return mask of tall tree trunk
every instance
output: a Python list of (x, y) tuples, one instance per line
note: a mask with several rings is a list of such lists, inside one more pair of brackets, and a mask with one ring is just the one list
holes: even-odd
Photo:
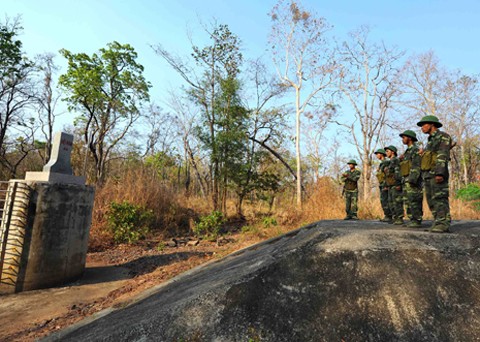
[(364, 201), (368, 201), (371, 196), (371, 189), (372, 191), (371, 183), (371, 179), (372, 167), (370, 159), (367, 156), (367, 159), (363, 161), (363, 197)]
[(467, 165), (464, 145), (462, 144), (460, 147), (460, 157), (462, 162), (463, 172), (463, 177), (464, 185), (466, 186), (468, 183), (468, 169)]
[(296, 87), (296, 163), (297, 171), (296, 198), (297, 209), (302, 210), (302, 179), (301, 166), (300, 133), (300, 118), (301, 114), (300, 107), (300, 89)]

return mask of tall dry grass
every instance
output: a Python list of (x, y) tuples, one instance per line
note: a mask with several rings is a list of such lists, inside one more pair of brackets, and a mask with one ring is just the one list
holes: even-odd
[(170, 234), (180, 234), (188, 231), (191, 219), (195, 217), (195, 211), (189, 208), (184, 197), (174, 192), (171, 187), (161, 182), (153, 171), (146, 168), (135, 168), (127, 171), (119, 177), (108, 179), (104, 185), (96, 190), (90, 240), (90, 249), (100, 249), (113, 243), (112, 235), (107, 228), (107, 217), (108, 211), (112, 202), (120, 203), (126, 201), (132, 204), (143, 206), (147, 209), (152, 211), (154, 215), (154, 221), (153, 228), (157, 233)]
[[(190, 234), (193, 221), (200, 215), (209, 214), (212, 210), (210, 199), (196, 196), (186, 196), (182, 193), (175, 192), (170, 185), (162, 183), (151, 169), (140, 167), (126, 171), (121, 177), (109, 179), (103, 187), (96, 192), (91, 235), (91, 250), (100, 249), (112, 244), (113, 240), (107, 228), (106, 216), (111, 203), (126, 201), (130, 203), (143, 206), (153, 212), (155, 216), (154, 232), (165, 235)], [(296, 228), (302, 225), (321, 220), (334, 219), (342, 219), (345, 215), (345, 204), (338, 186), (334, 181), (326, 177), (321, 179), (306, 192), (310, 195), (306, 198), (302, 212), (297, 210), (292, 197), (284, 194), (271, 211), (266, 204), (261, 201), (245, 201), (244, 210), (247, 220), (244, 224), (258, 227), (261, 237), (270, 237)], [(364, 219), (378, 219), (384, 216), (377, 193), (366, 201), (359, 199), (359, 218)], [(476, 210), (466, 202), (452, 197), (450, 202), (452, 218), (456, 220), (465, 219), (480, 219), (480, 212)], [(227, 215), (235, 216), (235, 198), (227, 201)], [(267, 217), (275, 219), (279, 224), (269, 228), (263, 227), (262, 221)], [(431, 214), (424, 200), (424, 219), (431, 219)]]
[(345, 217), (345, 204), (337, 185), (329, 178), (323, 177), (317, 183), (313, 185), (313, 189), (310, 189), (310, 195), (307, 199), (303, 207), (303, 212), (302, 217), (304, 221), (314, 221), (330, 219), (339, 219)]

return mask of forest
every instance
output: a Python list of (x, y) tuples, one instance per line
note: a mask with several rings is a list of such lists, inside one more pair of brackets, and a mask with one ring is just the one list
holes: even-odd
[(480, 219), (480, 127), (480, 95), (479, 76), (444, 67), (433, 50), (412, 54), (395, 46), (395, 42), (374, 41), (369, 26), (356, 27), (345, 37), (338, 37), (329, 21), (296, 1), (279, 1), (265, 18), (271, 25), (267, 52), (255, 59), (245, 59), (241, 39), (227, 24), (214, 20), (199, 26), (209, 43), (198, 45), (192, 39), (190, 55), (179, 55), (161, 42), (150, 45), (162, 64), (176, 72), (183, 81), (181, 88), (172, 89), (161, 105), (151, 99), (152, 80), (146, 79), (133, 43), (112, 41), (91, 54), (64, 49), (34, 56), (25, 55), (21, 38), (23, 31), (21, 17), (7, 17), (0, 25), (0, 181), (23, 178), (26, 171), (39, 171), (49, 161), (54, 131), (60, 116), (72, 116), (74, 124), (61, 128), (75, 136), (72, 158), (74, 175), (84, 175), (96, 191), (91, 237), (92, 248), (100, 248), (116, 243), (133, 243), (154, 233), (163, 237), (193, 234), (210, 240), (237, 230), (268, 236), (317, 220), (343, 218), (344, 210), (339, 177), (348, 159), (355, 158), (361, 171), (359, 215), (361, 219), (377, 219), (381, 217), (377, 180), (374, 175), (378, 163), (373, 152), (378, 148), (393, 144), (403, 151), (398, 134), (406, 129), (415, 129), (421, 145), (427, 141), (415, 124), (425, 115), (436, 115), (443, 124), (442, 129), (451, 135), (455, 144), (451, 151), (450, 172), (452, 219)]

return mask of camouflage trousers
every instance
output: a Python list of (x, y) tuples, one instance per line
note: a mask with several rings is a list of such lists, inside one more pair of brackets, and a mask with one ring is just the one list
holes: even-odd
[(423, 201), (423, 190), (421, 185), (417, 186), (406, 182), (403, 187), (404, 202), (406, 211), (408, 218), (412, 221), (416, 221), (421, 222), (423, 215), (423, 207), (422, 209)]
[(380, 200), (381, 204), (384, 214), (385, 217), (390, 218), (392, 217), (392, 215), (389, 204), (388, 193), (388, 188), (382, 187), (380, 187)]
[[(390, 211), (394, 220), (399, 219), (403, 219), (404, 214), (403, 205), (403, 195), (402, 188), (401, 186), (389, 186), (388, 193), (388, 195)], [(397, 190), (397, 187), (401, 188)]]
[(345, 195), (346, 213), (347, 217), (357, 217), (358, 205), (358, 191), (347, 191), (349, 190), (345, 191)]
[(434, 226), (443, 226), (447, 228), (450, 227), (451, 221), (449, 201), (449, 190), (448, 179), (439, 184), (436, 182), (434, 177), (425, 179), (425, 191), (428, 204), (430, 210), (434, 218)]

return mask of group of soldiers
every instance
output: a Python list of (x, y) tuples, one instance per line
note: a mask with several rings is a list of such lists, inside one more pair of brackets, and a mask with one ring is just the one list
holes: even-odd
[[(381, 221), (411, 228), (421, 228), (423, 215), (423, 193), (424, 190), (429, 208), (435, 221), (428, 231), (441, 233), (449, 231), (451, 220), (449, 202), (449, 176), (448, 165), (450, 158), (450, 150), (453, 145), (451, 137), (439, 129), (443, 125), (436, 116), (429, 115), (423, 117), (417, 124), (421, 129), (422, 133), (428, 134), (428, 141), (424, 149), (418, 148), (416, 132), (407, 129), (399, 135), (406, 146), (405, 152), (399, 157), (397, 148), (393, 145), (386, 146), (375, 151), (375, 155), (380, 161), (376, 176), (379, 182), (380, 192), (380, 199), (384, 215)], [(344, 184), (344, 192), (346, 204), (346, 220), (358, 220), (358, 183), (361, 173), (356, 167), (356, 160), (350, 160), (348, 164), (349, 170), (340, 176)], [(404, 217), (405, 211), (410, 222), (405, 223)]]

